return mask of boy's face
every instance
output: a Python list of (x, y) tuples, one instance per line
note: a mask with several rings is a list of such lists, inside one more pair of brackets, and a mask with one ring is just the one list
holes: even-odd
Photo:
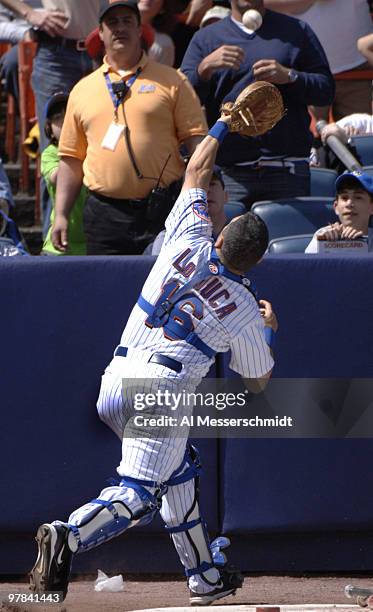
[(338, 192), (337, 197), (334, 203), (334, 209), (339, 218), (342, 225), (348, 227), (352, 227), (365, 233), (367, 232), (369, 218), (373, 213), (373, 203), (372, 198), (369, 193), (362, 188), (357, 186), (355, 187), (343, 188)]
[(60, 137), (64, 120), (65, 112), (66, 111), (61, 111), (61, 112), (52, 116), (50, 120), (52, 133), (57, 142), (59, 142)]
[(210, 205), (223, 206), (227, 200), (227, 196), (225, 191), (219, 179), (213, 176), (210, 182), (207, 197), (209, 204)]

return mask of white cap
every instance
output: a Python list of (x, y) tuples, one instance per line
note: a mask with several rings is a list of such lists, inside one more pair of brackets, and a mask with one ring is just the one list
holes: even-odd
[(213, 6), (211, 9), (207, 10), (200, 23), (200, 28), (204, 27), (211, 20), (219, 20), (225, 18), (231, 14), (231, 10), (228, 8), (220, 6)]

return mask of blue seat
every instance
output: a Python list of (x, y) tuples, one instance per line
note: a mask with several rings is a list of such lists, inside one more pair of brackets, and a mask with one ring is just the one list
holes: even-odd
[(322, 196), (333, 197), (335, 194), (335, 182), (338, 175), (334, 170), (329, 169), (310, 167), (310, 196)]
[(364, 166), (362, 169), (362, 171), (370, 176), (373, 176), (373, 165), (369, 165), (371, 166)]
[(231, 221), (232, 219), (245, 213), (247, 210), (243, 203), (242, 203), (238, 201), (233, 201), (225, 204), (224, 209), (225, 214), (227, 218), (227, 222)]
[(303, 253), (311, 240), (314, 234), (301, 234), (303, 235), (289, 236), (275, 239), (270, 242), (268, 248), (268, 253), (278, 254), (299, 253)]
[(356, 148), (357, 152), (363, 166), (373, 165), (373, 135), (361, 135), (352, 137), (350, 141), (352, 145)]
[(268, 228), (270, 241), (276, 238), (304, 234), (313, 234), (316, 230), (325, 225), (336, 222), (338, 219), (333, 209), (333, 205), (334, 198), (310, 197), (301, 197), (297, 198), (289, 198), (256, 202), (253, 206), (251, 210), (260, 216), (264, 221)]

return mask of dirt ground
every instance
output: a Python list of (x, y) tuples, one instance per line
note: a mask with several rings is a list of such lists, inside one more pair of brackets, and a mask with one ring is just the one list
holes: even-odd
[[(76, 580), (71, 582), (66, 600), (63, 604), (43, 606), (39, 604), (28, 605), (22, 603), (17, 605), (6, 603), (8, 593), (29, 593), (27, 583), (0, 583), (0, 612), (25, 612), (30, 610), (40, 612), (124, 612), (150, 608), (170, 608), (188, 606), (188, 592), (184, 581), (152, 577), (148, 579), (132, 577), (124, 577), (124, 591), (119, 593), (98, 593), (94, 591), (94, 577), (90, 580)], [(353, 607), (354, 602), (345, 598), (344, 587), (348, 584), (366, 587), (373, 587), (373, 577), (324, 577), (252, 576), (245, 578), (244, 587), (233, 597), (228, 597), (214, 604), (230, 606), (233, 611), (237, 605), (263, 604), (298, 605), (305, 604), (315, 604), (311, 612), (317, 612), (317, 604), (351, 604), (351, 610), (358, 610)]]

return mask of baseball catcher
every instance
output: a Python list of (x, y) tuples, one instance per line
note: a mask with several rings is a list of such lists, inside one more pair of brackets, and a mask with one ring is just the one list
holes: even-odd
[[(74, 554), (87, 551), (135, 526), (148, 523), (159, 511), (185, 570), (192, 605), (206, 605), (233, 593), (242, 585), (243, 579), (238, 571), (227, 565), (224, 550), (230, 542), (225, 538), (218, 538), (210, 543), (205, 522), (199, 509), (199, 478), (201, 467), (197, 450), (187, 442), (185, 435), (175, 434), (171, 426), (145, 426), (146, 417), (160, 417), (168, 412), (159, 399), (143, 409), (141, 424), (137, 425), (136, 405), (132, 386), (127, 382), (135, 380), (144, 398), (147, 391), (177, 394), (194, 391), (213, 363), (217, 352), (231, 351), (230, 367), (241, 375), (249, 389), (256, 393), (264, 388), (272, 372), (273, 362), (271, 346), (277, 327), (276, 317), (269, 302), (262, 300), (258, 303), (244, 275), (262, 258), (268, 243), (267, 228), (260, 218), (249, 211), (226, 225), (214, 242), (207, 196), (217, 150), (230, 128), (244, 131), (269, 129), (283, 112), (277, 95), (278, 110), (269, 120), (267, 87), (248, 88), (231, 110), (224, 108), (221, 117), (195, 151), (187, 168), (182, 191), (166, 222), (166, 234), (161, 252), (130, 315), (112, 360), (104, 374), (97, 407), (100, 418), (117, 434), (122, 444), (122, 458), (117, 470), (119, 479), (101, 491), (97, 497), (74, 511), (66, 522), (56, 521), (41, 525), (37, 531), (38, 556), (31, 573), (31, 588), (38, 593), (49, 591), (67, 593), (71, 565)], [(187, 404), (176, 408), (178, 418), (190, 417), (194, 406)]]

